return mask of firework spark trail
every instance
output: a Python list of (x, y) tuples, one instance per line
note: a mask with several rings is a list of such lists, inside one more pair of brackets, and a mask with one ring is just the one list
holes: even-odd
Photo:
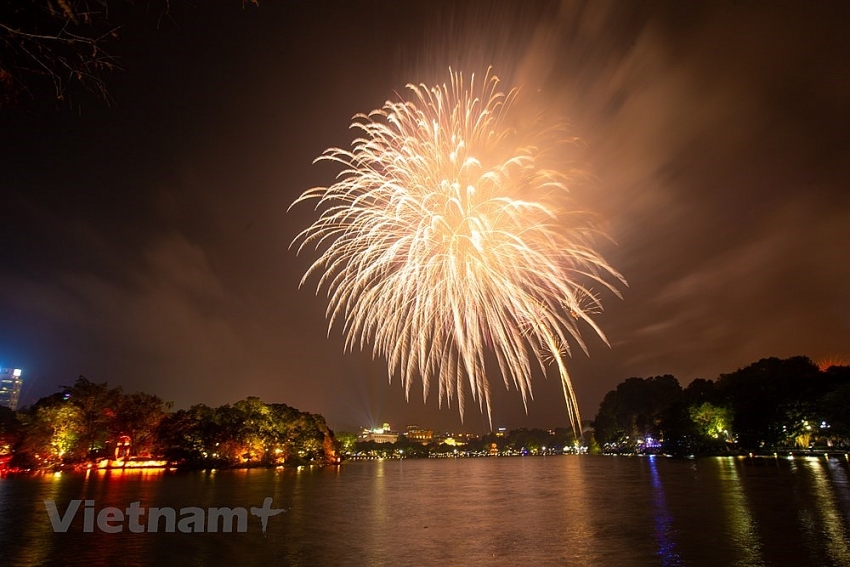
[[(508, 124), (507, 116), (518, 91), (499, 92), (499, 79), (488, 72), (481, 84), (450, 71), (451, 83), (433, 87), (409, 85), (410, 100), (387, 101), (381, 109), (355, 116), (352, 128), (361, 131), (350, 150), (331, 148), (317, 159), (340, 163), (344, 168), (333, 185), (306, 190), (293, 204), (316, 199), (320, 217), (295, 238), (299, 253), (308, 246), (324, 251), (305, 273), (301, 285), (317, 273), (317, 291), (327, 289), (329, 330), (341, 320), (347, 350), (372, 344), (372, 355), (386, 358), (390, 377), (399, 372), (407, 399), (417, 376), (421, 378), (424, 398), (436, 379), (440, 404), (456, 399), (463, 418), (465, 383), (492, 423), (489, 382), (485, 370), (487, 357), (494, 356), (507, 388), (517, 387), (527, 408), (533, 368), (538, 365), (545, 376), (547, 363), (556, 362), (571, 423), (580, 428), (579, 411), (565, 362), (572, 340), (587, 352), (578, 325), (581, 320), (605, 341), (605, 336), (590, 316), (602, 310), (599, 299), (586, 285), (597, 283), (620, 295), (609, 281), (626, 282), (592, 247), (596, 232), (585, 214), (566, 208), (568, 174), (544, 166), (541, 145), (530, 143)], [(535, 131), (533, 141), (545, 141)]]

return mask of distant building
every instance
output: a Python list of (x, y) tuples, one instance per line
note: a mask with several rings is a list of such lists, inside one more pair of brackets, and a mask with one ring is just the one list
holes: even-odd
[(465, 444), (479, 439), (480, 437), (479, 435), (472, 433), (464, 433), (453, 433), (452, 436), (456, 441), (462, 444)]
[(358, 441), (373, 441), (377, 443), (395, 443), (398, 438), (398, 432), (392, 431), (388, 423), (384, 423), (382, 428), (363, 429), (358, 437)]
[(434, 436), (433, 431), (429, 429), (423, 429), (415, 425), (409, 425), (405, 434), (406, 437), (410, 440), (419, 442), (425, 444), (431, 441)]
[(16, 412), (18, 406), (22, 382), (22, 369), (4, 368), (0, 370), (0, 406), (5, 406)]

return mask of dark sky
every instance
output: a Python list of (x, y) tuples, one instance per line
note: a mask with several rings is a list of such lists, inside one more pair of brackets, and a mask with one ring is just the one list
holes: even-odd
[[(331, 183), (337, 169), (311, 162), (329, 146), (349, 146), (351, 116), (379, 107), (409, 82), (446, 80), (449, 68), (479, 72), (491, 63), (504, 82), (542, 100), (554, 119), (565, 119), (582, 142), (579, 159), (594, 178), (579, 194), (613, 238), (599, 245), (606, 258), (630, 282), (621, 299), (603, 294), (606, 310), (598, 319), (612, 346), (589, 338), (590, 358), (578, 350), (569, 364), (583, 417), (592, 419), (604, 394), (627, 377), (674, 374), (684, 386), (697, 376), (712, 379), (768, 356), (806, 355), (814, 359), (850, 357), (850, 43), (845, 2), (596, 2), (584, 3), (272, 2), (243, 11), (236, 0), (175, 9), (174, 21), (155, 28), (153, 16), (128, 20), (116, 46), (124, 72), (108, 76), (114, 106), (85, 100), (81, 111), (24, 105), (0, 110), (0, 365), (24, 368), (24, 402), (30, 403), (83, 375), (94, 381), (156, 394), (182, 408), (194, 403), (223, 404), (251, 395), (325, 415), (332, 427), (342, 430), (384, 421), (400, 427), (412, 423), (441, 429), (459, 427), (457, 407), (437, 409), (437, 398), (405, 400), (398, 380), (388, 383), (385, 363), (360, 352), (344, 354), (339, 331), (327, 336), (323, 297), (314, 297), (315, 281), (300, 291), (297, 284), (312, 256), (295, 257), (288, 244), (313, 218), (309, 206), (287, 213), (287, 206), (306, 188)], [(519, 394), (494, 379), (494, 426), (567, 426), (567, 418), (558, 378), (538, 378), (526, 417)], [(487, 422), (473, 406), (467, 408), (464, 429), (485, 432)]]

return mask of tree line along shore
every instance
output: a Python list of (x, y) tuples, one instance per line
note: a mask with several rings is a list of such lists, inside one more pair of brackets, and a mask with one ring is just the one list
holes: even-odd
[(695, 379), (684, 389), (673, 375), (628, 378), (606, 394), (593, 421), (586, 423), (578, 438), (571, 428), (502, 430), (481, 436), (465, 435), (461, 441), (443, 438), (425, 442), (400, 435), (395, 443), (366, 442), (353, 433), (339, 432), (336, 436), (321, 415), (303, 412), (282, 403), (266, 403), (255, 397), (216, 407), (200, 404), (176, 412), (158, 396), (140, 392), (129, 394), (80, 376), (73, 385), (16, 412), (0, 406), (0, 470), (12, 471), (161, 466), (192, 468), (336, 464), (345, 459), (528, 455), (575, 453), (702, 455), (790, 452), (847, 452), (850, 448), (850, 365), (817, 365), (808, 358), (800, 356), (785, 359), (767, 358), (713, 380)]

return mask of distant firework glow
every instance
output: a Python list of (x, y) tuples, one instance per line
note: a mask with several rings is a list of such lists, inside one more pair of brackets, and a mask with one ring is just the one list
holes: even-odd
[(355, 116), (352, 127), (361, 133), (349, 150), (330, 148), (319, 159), (339, 163), (344, 167), (333, 186), (308, 189), (292, 205), (315, 199), (319, 218), (293, 240), (298, 252), (313, 247), (321, 253), (300, 281), (318, 275), (317, 291), (327, 289), (329, 331), (338, 320), (343, 327), (347, 350), (371, 344), (372, 355), (386, 358), (390, 375), (399, 373), (407, 398), (418, 376), (426, 399), (433, 381), (439, 385), (439, 403), (456, 401), (463, 417), (466, 381), (473, 399), (492, 421), (488, 368), (519, 391), (526, 406), (532, 395), (531, 377), (538, 366), (545, 377), (548, 365), (557, 365), (571, 424), (580, 427), (580, 415), (566, 363), (572, 341), (588, 352), (578, 326), (587, 326), (605, 341), (605, 336), (591, 317), (601, 311), (600, 300), (590, 287), (596, 283), (618, 294), (615, 284), (626, 282), (593, 248), (598, 233), (586, 213), (571, 207), (568, 183), (577, 172), (547, 165), (555, 147), (547, 139), (556, 129), (535, 127), (526, 132), (510, 123), (509, 115), (516, 106), (518, 91), (500, 92), (498, 78), (488, 72), (481, 82), (450, 71), (451, 83), (433, 87), (408, 85), (408, 100), (387, 101), (382, 109)]

